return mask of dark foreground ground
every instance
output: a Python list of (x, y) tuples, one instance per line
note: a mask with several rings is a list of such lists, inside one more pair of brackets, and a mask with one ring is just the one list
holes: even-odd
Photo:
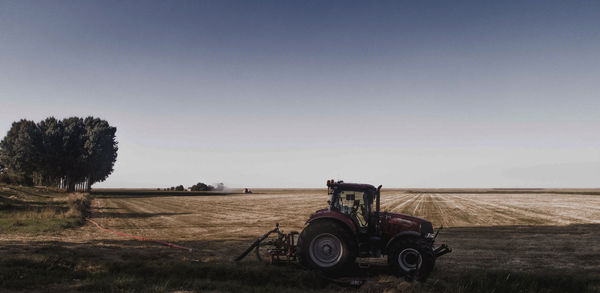
[[(279, 265), (262, 264), (252, 260), (239, 264), (231, 262), (203, 262), (198, 260), (195, 254), (131, 240), (107, 240), (82, 243), (51, 241), (4, 242), (0, 250), (0, 288), (4, 291), (84, 291), (89, 292), (142, 291), (163, 292), (168, 291), (271, 292), (340, 291), (385, 292), (600, 292), (600, 272), (598, 268), (598, 251), (578, 254), (576, 250), (586, 250), (586, 244), (571, 247), (556, 247), (524, 248), (515, 243), (513, 249), (521, 254), (524, 249), (532, 254), (520, 261), (527, 264), (539, 259), (539, 267), (522, 270), (516, 261), (514, 270), (498, 270), (491, 265), (486, 270), (468, 262), (458, 266), (450, 266), (441, 260), (427, 283), (408, 283), (389, 274), (386, 267), (376, 262), (368, 269), (354, 271), (355, 279), (367, 281), (359, 288), (334, 282), (316, 273), (304, 269), (295, 264)], [(581, 263), (581, 267), (566, 267), (562, 270), (543, 270), (544, 263), (550, 261), (560, 262), (576, 253)], [(515, 236), (511, 231), (473, 230), (467, 231), (447, 231), (448, 236), (470, 234), (479, 237), (497, 237), (499, 233), (509, 238)], [(459, 258), (468, 251), (470, 245), (477, 245), (475, 254), (487, 254), (494, 244), (473, 240), (471, 244), (460, 247), (451, 258)], [(471, 256), (468, 261), (489, 261), (497, 256)], [(582, 232), (600, 233), (599, 227), (576, 227)], [(544, 232), (550, 238), (562, 232), (546, 228)], [(194, 247), (202, 247), (203, 243), (182, 243)], [(519, 233), (528, 233), (528, 229), (520, 229)]]

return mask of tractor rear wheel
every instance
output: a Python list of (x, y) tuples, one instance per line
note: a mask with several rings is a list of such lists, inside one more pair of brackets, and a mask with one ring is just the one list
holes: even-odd
[(425, 240), (417, 238), (408, 238), (404, 239), (400, 239), (393, 243), (388, 256), (388, 263), (394, 273), (400, 276), (404, 276), (408, 280), (415, 279), (422, 282), (425, 282), (433, 268), (435, 257), (434, 259), (432, 248)]
[(339, 272), (354, 262), (356, 255), (356, 247), (355, 242), (346, 228), (337, 223), (330, 221), (317, 221), (309, 224), (301, 233), (298, 240), (298, 246), (297, 256), (299, 257), (300, 263), (307, 267), (320, 270), (326, 272)]

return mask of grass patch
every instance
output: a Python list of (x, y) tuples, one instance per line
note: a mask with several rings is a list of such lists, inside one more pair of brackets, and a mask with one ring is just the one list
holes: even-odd
[(69, 209), (65, 215), (67, 217), (77, 219), (80, 224), (84, 222), (84, 217), (88, 214), (91, 204), (91, 198), (89, 194), (81, 193), (73, 193), (68, 195), (67, 200), (67, 205)]
[(508, 293), (527, 292), (544, 292), (548, 293), (557, 292), (600, 292), (600, 277), (584, 274), (560, 274), (556, 272), (550, 272), (546, 273), (494, 271), (474, 270), (476, 271), (468, 271), (459, 275), (456, 279), (444, 280), (441, 281), (435, 291), (444, 292), (504, 292)]
[(313, 272), (301, 270), (294, 266), (282, 267), (278, 266), (225, 264), (173, 261), (161, 262), (142, 259), (124, 262), (104, 262), (98, 267), (86, 266), (74, 259), (54, 257), (43, 257), (36, 260), (25, 257), (0, 260), (0, 288), (12, 290), (28, 290), (38, 288), (69, 288), (87, 292), (162, 292), (170, 290), (189, 290), (229, 292), (294, 292), (329, 291), (327, 281), (321, 278)]
[(24, 233), (29, 234), (43, 232), (56, 232), (66, 228), (73, 227), (82, 224), (91, 203), (91, 199), (89, 194), (77, 193), (68, 194), (63, 192), (46, 188), (25, 187), (17, 186), (5, 186), (0, 186), (0, 230), (15, 233)]
[[(61, 290), (89, 292), (158, 292), (173, 291), (260, 292), (325, 292), (356, 291), (353, 287), (342, 287), (333, 284), (312, 271), (304, 269), (295, 264), (278, 266), (253, 263), (211, 263), (169, 258), (165, 255), (153, 257), (133, 252), (125, 259), (104, 258), (101, 253), (89, 253), (96, 250), (51, 246), (18, 256), (10, 256), (0, 259), (0, 287), (9, 290), (30, 290), (42, 288), (51, 288), (56, 291)], [(460, 293), (481, 292), (505, 292), (509, 293), (528, 292), (600, 292), (600, 278), (591, 274), (572, 274), (494, 271), (475, 269), (461, 272), (438, 272), (426, 283), (406, 283), (400, 278), (384, 277), (388, 283), (378, 283), (378, 276), (371, 278), (357, 292), (456, 292)]]
[(213, 290), (231, 292), (302, 292), (326, 289), (328, 283), (313, 272), (300, 270), (294, 267), (285, 267), (258, 265), (247, 265), (183, 262), (161, 263), (145, 261), (132, 261), (125, 263), (116, 263), (111, 265), (106, 273), (92, 276), (87, 284), (80, 288), (85, 291), (153, 291), (157, 289), (180, 290), (195, 290), (208, 291)]

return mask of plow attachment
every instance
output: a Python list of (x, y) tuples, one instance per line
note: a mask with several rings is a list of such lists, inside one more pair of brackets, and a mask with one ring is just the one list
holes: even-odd
[[(298, 232), (292, 231), (286, 234), (279, 230), (279, 224), (277, 223), (275, 228), (269, 231), (255, 241), (241, 254), (234, 261), (239, 261), (246, 257), (252, 250), (256, 251), (257, 260), (262, 261), (260, 250), (260, 246), (266, 247), (269, 258), (271, 263), (277, 263), (284, 260), (289, 262), (296, 260), (296, 244)], [(277, 234), (276, 238), (269, 239), (270, 234)]]

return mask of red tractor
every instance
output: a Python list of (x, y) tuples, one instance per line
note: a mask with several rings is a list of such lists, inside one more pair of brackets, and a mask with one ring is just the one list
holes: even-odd
[(295, 254), (303, 265), (326, 272), (339, 272), (351, 266), (357, 257), (379, 257), (387, 255), (389, 265), (395, 273), (409, 279), (416, 279), (424, 282), (433, 268), (435, 260), (439, 257), (452, 251), (444, 244), (434, 250), (434, 241), (437, 235), (433, 230), (432, 223), (424, 219), (405, 214), (386, 212), (380, 212), (380, 186), (376, 188), (368, 184), (345, 183), (341, 181), (336, 182), (327, 180), (328, 192), (331, 196), (328, 208), (317, 211), (311, 215), (305, 227), (299, 236)]

